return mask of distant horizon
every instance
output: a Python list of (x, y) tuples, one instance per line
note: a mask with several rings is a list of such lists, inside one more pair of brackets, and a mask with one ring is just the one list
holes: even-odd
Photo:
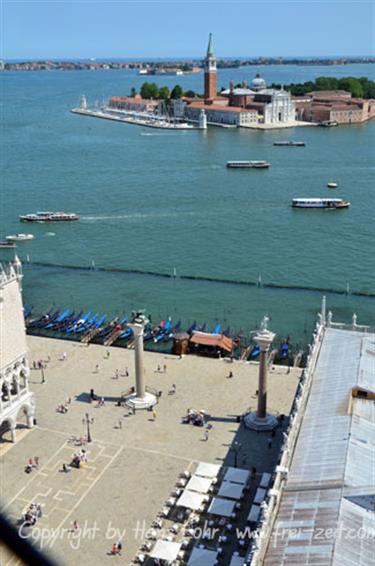
[[(273, 53), (282, 51), (284, 58), (296, 57), (293, 53), (298, 52), (300, 57), (326, 58), (328, 53), (342, 53), (341, 57), (371, 57), (361, 53), (373, 53), (375, 41), (373, 26), (374, 4), (369, 0), (188, 0), (2, 0), (2, 37), (0, 59), (8, 61), (24, 59), (26, 51), (29, 60), (51, 59), (55, 60), (123, 58), (123, 53), (127, 54), (126, 59), (184, 59), (190, 51), (190, 58), (201, 59), (205, 56), (209, 32), (213, 35), (214, 50), (220, 58), (237, 58), (233, 53), (262, 53), (261, 57), (276, 57)], [(247, 58), (260, 57), (248, 54)]]
[[(204, 55), (200, 56), (151, 56), (129, 57), (107, 56), (89, 57), (77, 56), (67, 57), (69, 56), (53, 57), (47, 56), (33, 57), (1, 58), (4, 63), (28, 61), (26, 62), (49, 61), (56, 61), (60, 62), (67, 61), (81, 61), (102, 62), (109, 61), (113, 62), (164, 61), (204, 61)], [(350, 54), (340, 55), (336, 54), (330, 55), (307, 55), (303, 56), (291, 55), (261, 55), (237, 55), (231, 56), (221, 55), (217, 55), (217, 60), (247, 60), (263, 58), (266, 59), (276, 59), (280, 58), (285, 59), (308, 60), (321, 60), (342, 59), (351, 58), (356, 59), (369, 58), (367, 59), (375, 58), (375, 55), (371, 54), (354, 55)], [(375, 64), (372, 60), (369, 64)]]

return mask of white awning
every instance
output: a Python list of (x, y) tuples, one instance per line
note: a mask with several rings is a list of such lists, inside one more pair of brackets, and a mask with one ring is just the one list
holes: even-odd
[(229, 566), (244, 566), (246, 563), (245, 558), (238, 555), (233, 555), (230, 562)]
[(246, 484), (248, 480), (250, 475), (249, 471), (242, 469), (231, 467), (230, 466), (225, 474), (224, 479), (225, 481), (229, 481), (235, 483), (242, 484), (242, 485)]
[(194, 491), (201, 493), (208, 493), (213, 481), (213, 478), (205, 478), (200, 476), (194, 475), (193, 475), (186, 486), (186, 489)]
[(264, 472), (266, 473), (263, 473), (261, 478), (260, 487), (264, 488), (268, 488), (271, 479), (271, 475), (272, 474)]
[(149, 554), (150, 557), (168, 561), (173, 561), (177, 559), (178, 553), (181, 548), (181, 543), (172, 542), (161, 540), (157, 540), (155, 545)]
[(260, 509), (261, 511), (260, 505), (254, 504), (253, 504), (251, 508), (248, 516), (247, 519), (248, 522), (257, 523), (259, 519), (260, 513)]
[(237, 499), (235, 500), (241, 499), (243, 493), (243, 489), (244, 489), (243, 485), (238, 484), (227, 481), (223, 481), (221, 485), (217, 495), (221, 497), (226, 497), (232, 499)]
[(193, 549), (192, 553), (188, 562), (188, 566), (214, 566), (217, 560), (217, 552), (206, 549), (196, 548)]
[(267, 490), (262, 488), (258, 487), (254, 499), (254, 503), (258, 503), (258, 504), (262, 503), (266, 496)]
[(190, 509), (195, 510), (199, 509), (204, 502), (206, 496), (203, 494), (187, 490), (185, 490), (178, 500), (176, 504), (178, 506), (184, 507)]
[(218, 474), (220, 469), (220, 465), (212, 464), (201, 462), (200, 462), (195, 472), (195, 475), (212, 478), (216, 478)]
[(235, 501), (227, 499), (223, 499), (218, 497), (212, 499), (211, 503), (207, 512), (211, 514), (227, 517), (230, 517), (234, 510)]

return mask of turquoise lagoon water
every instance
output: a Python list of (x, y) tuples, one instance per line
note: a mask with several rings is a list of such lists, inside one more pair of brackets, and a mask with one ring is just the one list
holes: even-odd
[[(321, 297), (319, 292), (267, 289), (230, 284), (162, 278), (125, 273), (110, 273), (35, 266), (31, 262), (46, 262), (63, 265), (96, 266), (160, 272), (236, 280), (269, 282), (284, 285), (350, 290), (361, 293), (374, 293), (374, 123), (328, 129), (312, 127), (265, 132), (246, 130), (211, 128), (206, 131), (166, 132), (82, 117), (69, 112), (83, 92), (91, 103), (113, 94), (126, 94), (145, 80), (131, 71), (2, 73), (1, 185), (0, 238), (26, 228), (18, 223), (18, 214), (45, 209), (75, 211), (81, 215), (81, 221), (75, 224), (26, 226), (36, 239), (18, 246), (19, 255), (25, 262), (28, 255), (31, 263), (25, 267), (24, 300), (40, 311), (52, 304), (96, 309), (113, 315), (144, 307), (156, 317), (182, 318), (186, 326), (193, 318), (212, 325), (218, 320), (235, 329), (253, 330), (267, 311), (272, 318), (272, 327), (282, 336), (289, 334), (295, 342), (308, 342)], [(374, 76), (373, 64), (332, 67), (266, 67), (260, 70), (268, 81), (295, 82), (329, 74), (336, 76)], [(355, 310), (361, 323), (374, 324), (375, 299), (351, 295), (328, 294), (328, 304), (337, 320), (348, 321)], [(315, 211), (291, 210), (291, 198), (329, 195), (351, 200), (352, 206), (344, 211)], [(267, 159), (271, 164), (269, 171), (228, 171), (224, 165), (228, 159)], [(201, 90), (202, 75), (181, 77), (154, 77), (160, 83)], [(220, 71), (218, 85), (252, 79), (254, 68)], [(287, 139), (305, 140), (306, 148), (274, 148), (273, 141)], [(329, 178), (340, 183), (336, 192), (325, 188)], [(2, 260), (11, 255), (2, 251)]]

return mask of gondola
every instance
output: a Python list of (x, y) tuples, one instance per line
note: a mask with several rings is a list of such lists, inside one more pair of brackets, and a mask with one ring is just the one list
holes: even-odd
[(91, 311), (87, 311), (73, 326), (69, 327), (66, 331), (68, 334), (76, 332), (76, 330), (88, 320), (91, 314)]
[(255, 359), (259, 356), (260, 352), (260, 348), (258, 344), (257, 343), (251, 351), (249, 356), (250, 358), (251, 359)]
[(53, 327), (55, 323), (56, 322), (60, 322), (66, 318), (69, 314), (70, 313), (70, 309), (65, 309), (62, 313), (61, 315), (60, 315), (54, 320), (50, 322), (44, 326), (45, 329), (49, 329)]
[(187, 333), (191, 335), (196, 329), (197, 325), (196, 321), (194, 321), (191, 326), (187, 329)]
[(154, 335), (153, 339), (155, 343), (159, 342), (159, 341), (163, 340), (164, 336), (169, 333), (170, 330), (172, 325), (172, 322), (170, 318), (168, 318), (164, 325), (156, 335)]

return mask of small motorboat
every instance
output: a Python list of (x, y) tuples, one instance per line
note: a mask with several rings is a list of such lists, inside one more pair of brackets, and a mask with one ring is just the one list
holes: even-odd
[(327, 187), (330, 188), (337, 188), (338, 184), (338, 183), (334, 181), (330, 181), (327, 183)]
[(263, 160), (245, 160), (241, 161), (228, 161), (226, 166), (228, 167), (226, 168), (244, 169), (253, 168), (262, 169), (269, 168), (270, 164), (267, 162)]
[(7, 241), (5, 242), (0, 242), (0, 248), (14, 248), (16, 247), (16, 243), (12, 241)]
[(6, 239), (8, 241), (25, 241), (34, 239), (34, 235), (33, 234), (21, 233), (17, 233), (19, 234), (15, 234), (7, 236)]
[(274, 146), (289, 147), (303, 147), (307, 144), (304, 143), (306, 142), (300, 141), (286, 140), (288, 141), (277, 141), (273, 143)]

